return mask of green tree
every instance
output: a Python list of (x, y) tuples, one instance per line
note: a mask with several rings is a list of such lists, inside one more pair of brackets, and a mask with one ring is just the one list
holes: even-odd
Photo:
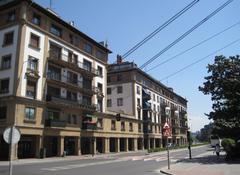
[(206, 82), (204, 82), (202, 87), (199, 87), (199, 90), (203, 92), (206, 95), (211, 95), (211, 99), (213, 103), (212, 106), (212, 112), (206, 114), (209, 118), (214, 120), (214, 125), (213, 132), (219, 136), (228, 137), (236, 139), (240, 137), (240, 60), (238, 55), (227, 58), (221, 55), (222, 56), (215, 56), (214, 63), (207, 66), (208, 72), (210, 75), (205, 77)]
[(212, 133), (213, 125), (213, 123), (209, 123), (209, 124), (204, 126), (204, 128), (203, 128), (197, 133), (196, 138), (197, 139), (202, 142), (208, 142), (210, 137)]

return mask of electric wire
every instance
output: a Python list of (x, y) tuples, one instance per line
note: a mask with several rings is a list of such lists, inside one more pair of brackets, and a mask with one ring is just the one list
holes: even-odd
[(151, 71), (156, 68), (176, 58), (182, 55), (195, 48), (214, 38), (235, 27), (240, 24), (240, 21), (232, 25), (217, 33), (216, 33), (213, 35), (204, 40), (203, 40), (195, 45), (175, 55), (170, 58), (169, 58), (162, 62), (147, 70), (145, 71), (147, 72)]
[(127, 57), (135, 51), (144, 44), (148, 41), (158, 33), (179, 17), (192, 7), (198, 2), (199, 2), (199, 0), (195, 0), (193, 1), (180, 11), (164, 23), (151, 33), (142, 40), (136, 44), (129, 50), (124, 54), (122, 56), (123, 59)]
[(222, 5), (215, 10), (210, 14), (198, 23), (195, 25), (190, 29), (166, 47), (155, 55), (142, 65), (141, 64), (140, 69), (142, 69), (159, 57), (161, 55), (167, 51), (172, 47), (175, 45), (191, 33), (200, 26), (207, 21), (212, 17), (215, 15), (229, 4), (232, 2), (233, 2), (233, 0), (229, 0), (227, 1)]
[(213, 52), (204, 57), (203, 57), (188, 65), (169, 75), (167, 76), (166, 76), (159, 81), (162, 81), (169, 78), (170, 77), (171, 77), (179, 73), (192, 66), (198, 63), (211, 56), (216, 54), (218, 52), (227, 48), (228, 47), (229, 47), (234, 44), (240, 41), (240, 38), (237, 39), (221, 48), (216, 50)]

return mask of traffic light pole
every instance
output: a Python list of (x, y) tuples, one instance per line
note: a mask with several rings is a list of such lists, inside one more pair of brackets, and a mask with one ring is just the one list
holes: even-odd
[(168, 142), (168, 138), (167, 136), (167, 140), (166, 144), (167, 142), (166, 148), (167, 146), (167, 152), (168, 164), (168, 168), (170, 171), (170, 162), (169, 149)]

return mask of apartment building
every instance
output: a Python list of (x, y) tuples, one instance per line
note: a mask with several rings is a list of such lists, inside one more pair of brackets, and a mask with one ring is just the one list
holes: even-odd
[[(108, 66), (107, 89), (107, 110), (130, 116), (135, 120), (137, 120), (139, 130), (143, 132), (143, 147), (147, 149), (165, 146), (166, 144), (166, 138), (163, 134), (163, 127), (166, 122), (171, 127), (169, 142), (178, 145), (182, 145), (186, 144), (187, 132), (188, 128), (187, 123), (187, 100), (172, 91), (174, 90), (167, 87), (137, 67), (137, 65), (132, 62), (122, 62), (122, 58), (118, 56), (116, 64), (112, 64)], [(142, 140), (139, 139), (139, 145)]]
[(101, 43), (97, 42), (74, 27), (72, 23), (65, 22), (53, 11), (42, 7), (30, 0), (17, 0), (11, 1), (1, 2), (0, 11), (0, 60), (1, 64), (0, 75), (0, 158), (5, 160), (8, 156), (8, 146), (4, 141), (2, 135), (5, 128), (13, 125), (20, 129), (21, 135), (21, 139), (19, 143), (15, 145), (13, 158), (20, 158), (39, 157), (41, 152), (46, 154), (46, 156), (61, 156), (64, 152), (68, 155), (77, 155), (96, 151), (107, 152), (109, 149), (103, 150), (103, 144), (108, 144), (107, 139), (103, 140), (102, 134), (97, 132), (92, 132), (96, 125), (100, 127), (99, 131), (103, 132), (103, 125), (110, 120), (109, 116), (105, 117), (106, 102), (106, 70), (108, 55), (111, 51)]

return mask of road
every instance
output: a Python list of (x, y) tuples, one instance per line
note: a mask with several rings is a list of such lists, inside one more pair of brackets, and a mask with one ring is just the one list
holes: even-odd
[[(72, 160), (52, 162), (43, 162), (43, 161), (35, 163), (23, 164), (14, 165), (13, 175), (148, 175), (159, 174), (160, 168), (167, 166), (167, 156), (165, 151), (161, 153), (153, 153), (148, 155), (142, 154), (136, 155), (114, 156), (99, 157), (94, 159), (90, 158), (79, 160)], [(187, 148), (182, 150), (170, 150), (170, 156), (172, 164), (178, 160), (183, 159), (188, 157), (188, 152)], [(192, 157), (205, 153), (210, 147), (205, 146), (192, 149)], [(8, 166), (2, 165), (0, 168), (0, 175), (8, 175)]]

